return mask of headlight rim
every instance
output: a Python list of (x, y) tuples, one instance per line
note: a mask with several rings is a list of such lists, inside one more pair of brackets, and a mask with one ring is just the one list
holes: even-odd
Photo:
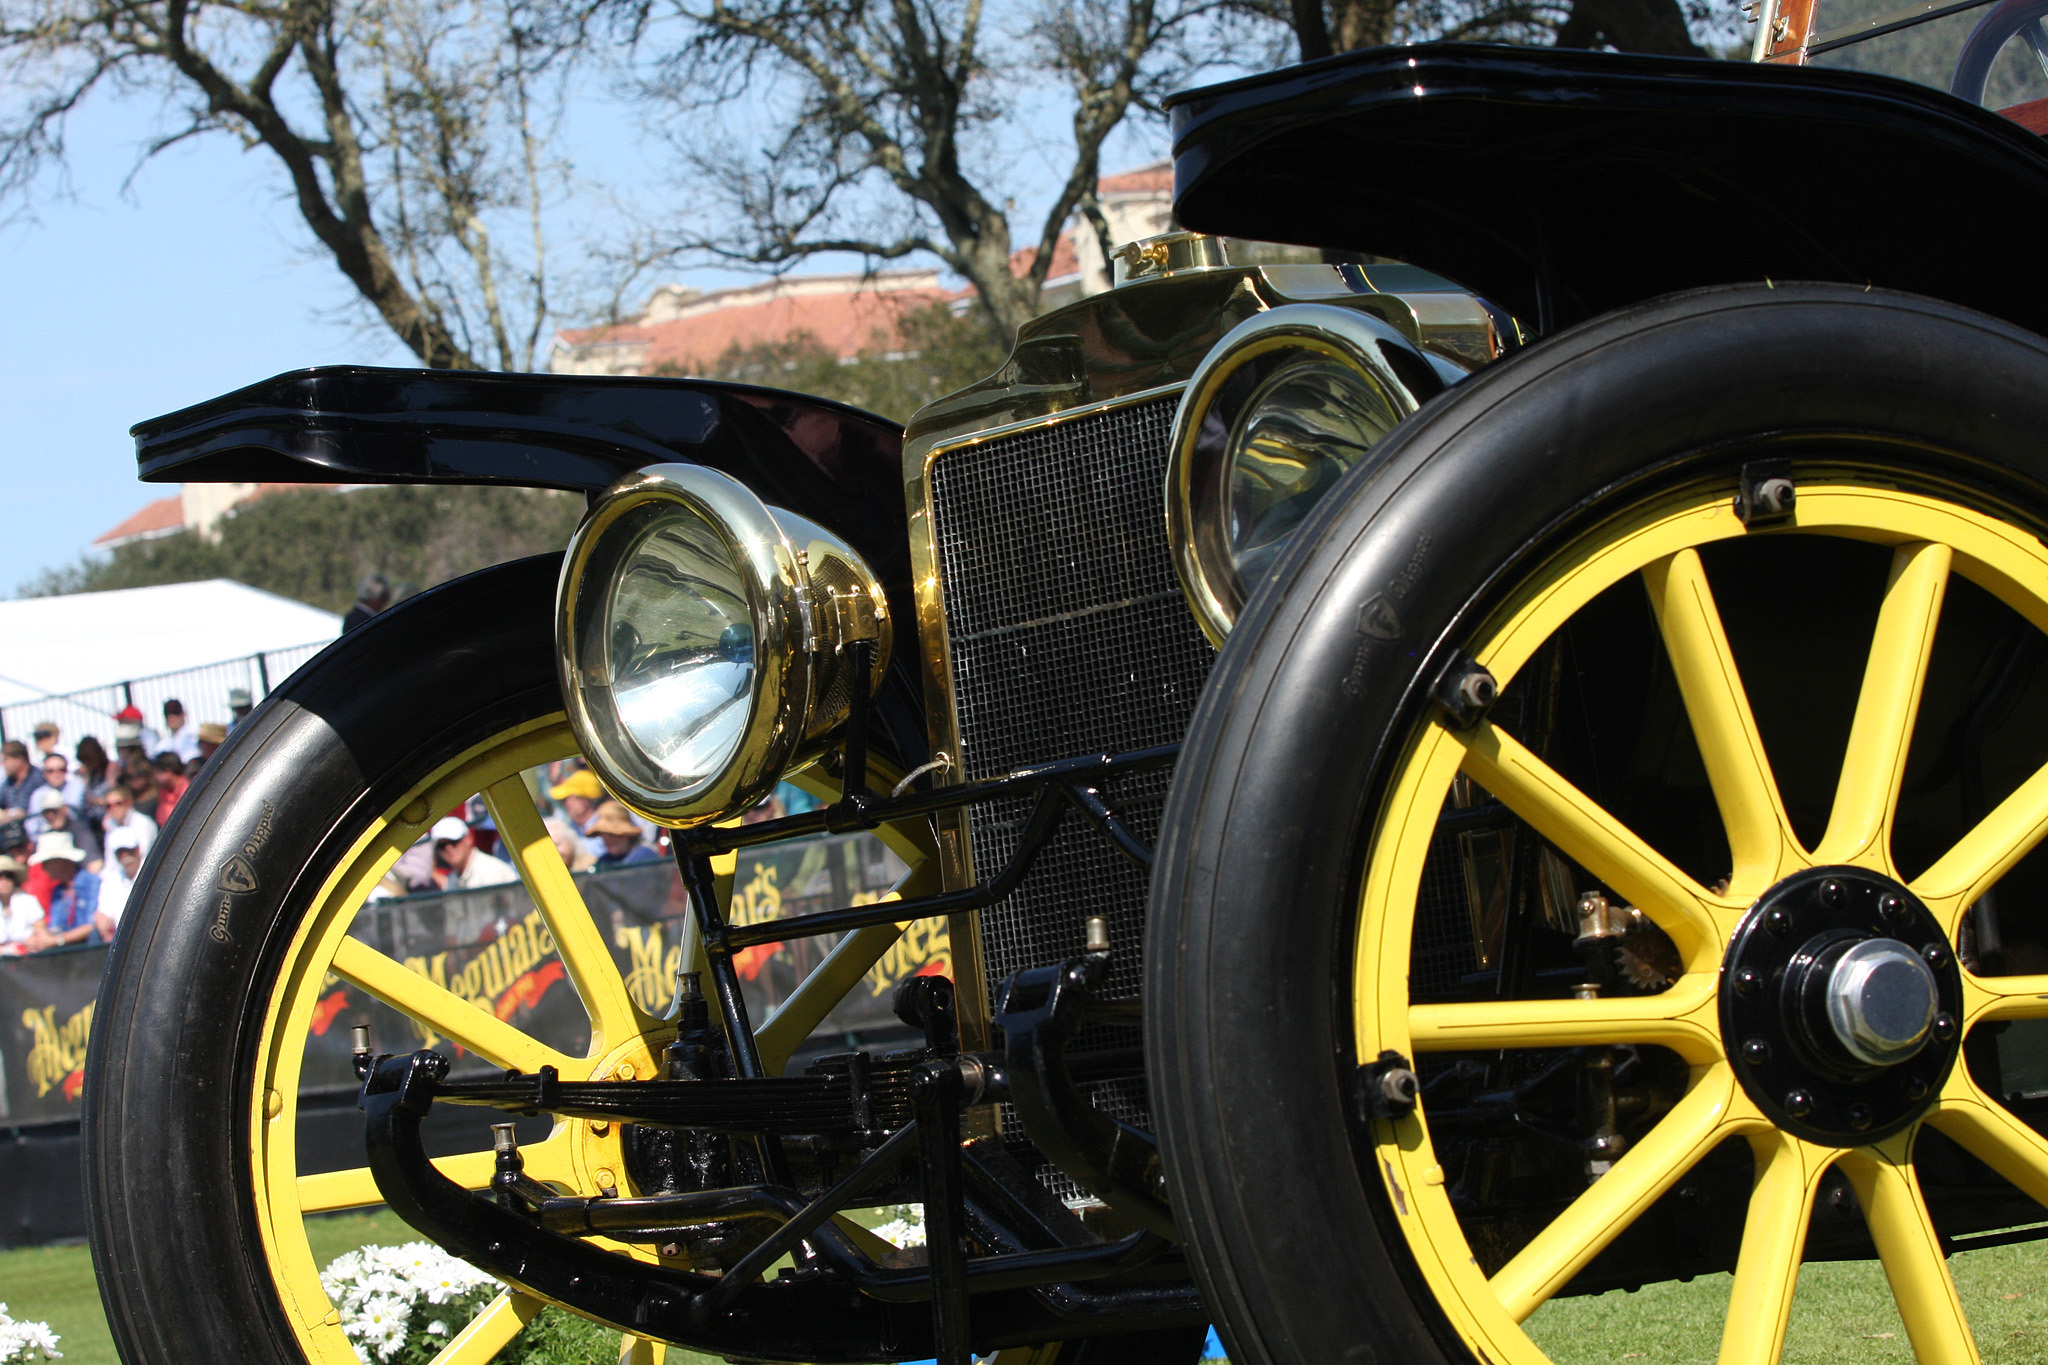
[[(622, 478), (601, 494), (569, 543), (557, 595), (557, 668), (571, 727), (610, 794), (641, 817), (678, 829), (708, 822), (756, 804), (770, 794), (793, 759), (803, 726), (790, 723), (791, 702), (800, 710), (809, 697), (813, 625), (806, 615), (799, 558), (770, 508), (743, 483), (707, 466), (678, 462), (646, 466)], [(611, 535), (626, 516), (653, 502), (685, 506), (721, 539), (744, 586), (754, 634), (754, 664), (747, 721), (732, 756), (713, 778), (686, 787), (647, 780), (660, 770), (625, 730), (609, 698), (608, 609), (625, 549)], [(586, 686), (582, 674), (589, 662), (594, 629), (607, 680)], [(603, 704), (592, 705), (602, 688)]]
[[(1214, 445), (1203, 448), (1203, 427), (1226, 387), (1254, 361), (1287, 350), (1306, 351), (1345, 367), (1378, 392), (1392, 410), (1397, 423), (1416, 410), (1425, 397), (1383, 356), (1382, 347), (1395, 347), (1434, 374), (1413, 341), (1393, 325), (1369, 313), (1331, 304), (1288, 304), (1254, 315), (1228, 332), (1199, 363), (1183, 392), (1170, 433), (1164, 493), (1166, 528), (1179, 583), (1190, 610), (1213, 647), (1221, 648), (1250, 592), (1240, 578), (1226, 540), (1227, 488), (1230, 461), (1229, 422)], [(1271, 378), (1251, 384), (1247, 400), (1267, 388)]]

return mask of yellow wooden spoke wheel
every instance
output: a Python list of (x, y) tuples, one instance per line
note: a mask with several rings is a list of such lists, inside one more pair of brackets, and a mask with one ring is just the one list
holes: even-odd
[[(1475, 650), (1475, 661), (1508, 683), (1583, 610), (1618, 585), (1641, 591), (1654, 613), (1726, 837), (1732, 867), (1710, 886), (1680, 868), (1491, 718), (1461, 729), (1444, 719), (1431, 722), (1393, 788), (1396, 806), (1442, 810), (1461, 772), (1602, 885), (1626, 896), (1675, 945), (1679, 970), (1664, 989), (1615, 996), (1417, 1001), (1408, 968), (1433, 828), (1420, 821), (1383, 829), (1364, 894), (1372, 913), (1358, 946), (1356, 1025), (1362, 1055), (1390, 1049), (1405, 1055), (1652, 1045), (1684, 1060), (1687, 1088), (1572, 1202), (1495, 1267), (1471, 1253), (1424, 1105), (1376, 1132), (1387, 1188), (1402, 1191), (1402, 1230), (1439, 1296), (1498, 1360), (1542, 1359), (1520, 1325), (1730, 1138), (1748, 1143), (1755, 1171), (1718, 1358), (1726, 1364), (1776, 1358), (1791, 1314), (1793, 1285), (1823, 1177), (1838, 1165), (1853, 1186), (1915, 1352), (1923, 1362), (1975, 1359), (1971, 1337), (1941, 1255), (1942, 1239), (1909, 1172), (1919, 1126), (1930, 1123), (2033, 1197), (2048, 1203), (2048, 1142), (2013, 1119), (1955, 1057), (1962, 1036), (1982, 1021), (2048, 1017), (2048, 977), (1961, 974), (1953, 1016), (1925, 959), (1951, 957), (1964, 912), (2048, 832), (2048, 763), (2038, 768), (1931, 864), (1906, 875), (1895, 856), (1894, 823), (1945, 590), (1953, 575), (1999, 598), (2032, 630), (2048, 616), (2048, 553), (2037, 539), (1989, 515), (1921, 494), (1831, 481), (1826, 473), (1799, 488), (1795, 514), (1775, 530), (1748, 531), (1723, 489), (1694, 490), (1655, 505), (1552, 566)], [(1701, 557), (1703, 548), (1750, 537), (1830, 537), (1886, 547), (1892, 555), (1831, 809), (1811, 848), (1789, 818)], [(1899, 981), (1870, 992), (1869, 1011), (1904, 1035), (1898, 1058), (1862, 1064), (1832, 1032), (1803, 1028), (1807, 994), (1863, 1008), (1855, 962), (1795, 994), (1779, 961), (1755, 987), (1767, 1000), (1748, 1030), (1724, 1028), (1745, 958), (1727, 950), (1752, 918), (1805, 910), (1812, 924), (1762, 932), (1823, 956), (1834, 935), (1854, 932), (1855, 906), (1836, 924), (1817, 903), (1821, 886), (1871, 902), (1899, 887), (1925, 907), (1920, 922), (1876, 912), (1859, 943), (1900, 946)], [(1770, 1055), (1802, 1049), (1817, 1054), (1812, 1065)]]
[(1588, 324), (1496, 368), (1417, 420), (1306, 525), (1229, 640), (1177, 777), (1149, 932), (1148, 1047), (1175, 1193), (1235, 1360), (1602, 1360), (1617, 1340), (1652, 1357), (1774, 1362), (1800, 1309), (1803, 1262), (1874, 1260), (1906, 1342), (1923, 1365), (1980, 1358), (1949, 1257), (2048, 1218), (2048, 1138), (2009, 1078), (2015, 1051), (2047, 1040), (2048, 918), (2034, 909), (2048, 865), (2048, 727), (2032, 690), (2047, 627), (2048, 346), (1987, 319), (1900, 296), (1785, 286), (1683, 295)]
[[(299, 1101), (308, 1040), (335, 979), (397, 1012), (443, 1049), (531, 1072), (552, 1065), (565, 1080), (650, 1077), (672, 1032), (636, 1001), (541, 820), (522, 773), (575, 751), (557, 693), (550, 638), (556, 560), (542, 558), (490, 571), (433, 592), (345, 638), (245, 723), (164, 835), (163, 851), (135, 895), (96, 1023), (87, 1126), (96, 1257), (112, 1328), (128, 1359), (354, 1362), (362, 1357), (323, 1286), (307, 1229), (321, 1215), (381, 1204), (367, 1167), (303, 1174)], [(588, 1046), (577, 1050), (529, 1033), (348, 932), (373, 885), (441, 814), (481, 794), (588, 1021)], [(887, 925), (847, 935), (755, 1031), (765, 1063), (775, 1071), (897, 938)], [(523, 1149), (526, 1173), (566, 1192), (590, 1194), (625, 1183), (620, 1125), (562, 1121)], [(440, 1365), (477, 1365), (495, 1358), (544, 1305), (506, 1289), (446, 1342)], [(488, 1185), (493, 1153), (476, 1149), (436, 1160), (440, 1171), (471, 1189)], [(647, 1362), (664, 1357), (662, 1344), (621, 1333), (620, 1359)], [(652, 1248), (599, 1241), (616, 1255), (652, 1258)], [(407, 1051), (415, 1038), (377, 1038), (380, 1050)], [(915, 868), (921, 849), (884, 831)]]

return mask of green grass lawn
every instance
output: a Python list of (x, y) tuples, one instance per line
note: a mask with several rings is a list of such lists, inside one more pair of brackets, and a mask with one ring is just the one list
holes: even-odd
[[(1641, 1361), (1648, 1365), (1712, 1365), (1732, 1279), (1720, 1274), (1696, 1281), (1552, 1302), (1529, 1321), (1530, 1334), (1562, 1365), (1604, 1365), (1608, 1362)], [(1875, 1263), (1824, 1263), (1802, 1268), (1784, 1360), (1785, 1365), (1908, 1365), (1914, 1360), (1882, 1273)], [(1986, 1365), (2048, 1365), (2048, 1241), (1963, 1253), (1949, 1262)], [(117, 1365), (85, 1246), (65, 1246), (0, 1252), (0, 1297), (16, 1318), (47, 1321), (58, 1334), (67, 1365)], [(398, 1245), (417, 1236), (391, 1213), (381, 1212), (320, 1218), (308, 1224), (315, 1256), (323, 1266), (347, 1250), (366, 1245)], [(676, 1365), (712, 1365), (710, 1358), (672, 1351), (667, 1358)], [(610, 1358), (593, 1353), (592, 1365)]]
[[(1527, 1324), (1531, 1335), (1561, 1365), (1592, 1365), (1637, 1360), (1653, 1365), (1713, 1365), (1733, 1276), (1705, 1276), (1689, 1284), (1665, 1283), (1636, 1291), (1558, 1300), (1544, 1306)], [(1783, 1359), (1785, 1365), (1910, 1365), (1914, 1358), (1881, 1268), (1875, 1262), (1830, 1262), (1802, 1267)], [(1959, 1253), (1949, 1263), (1985, 1365), (2048, 1365), (2048, 1241)]]
[[(0, 1299), (17, 1320), (46, 1321), (59, 1336), (65, 1365), (119, 1365), (100, 1303), (88, 1249), (82, 1245), (21, 1249), (0, 1254)], [(389, 1211), (336, 1215), (308, 1220), (309, 1241), (317, 1263), (324, 1266), (346, 1251), (369, 1245), (398, 1245), (417, 1240), (419, 1235)], [(616, 1361), (619, 1337), (588, 1323), (588, 1365), (612, 1365)], [(714, 1358), (672, 1349), (665, 1356), (670, 1365), (723, 1365)]]

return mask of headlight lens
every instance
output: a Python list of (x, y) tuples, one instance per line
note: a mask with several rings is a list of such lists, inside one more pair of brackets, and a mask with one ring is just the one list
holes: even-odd
[(1226, 507), (1230, 553), (1240, 581), (1256, 583), (1293, 530), (1347, 469), (1357, 462), (1401, 415), (1378, 389), (1362, 383), (1356, 369), (1311, 354), (1282, 363), (1247, 404), (1228, 443)]
[(755, 682), (752, 617), (746, 584), (715, 529), (691, 508), (659, 503), (638, 507), (626, 518), (632, 538), (608, 606), (613, 701), (625, 732), (656, 766), (688, 786), (700, 785), (728, 766), (742, 740)]
[(862, 637), (876, 642), (869, 688), (879, 685), (891, 643), (886, 598), (869, 569), (843, 541), (801, 518), (765, 506), (738, 481), (697, 465), (663, 465), (640, 470), (601, 496), (570, 543), (558, 600), (558, 643), (571, 726), (598, 774), (621, 801), (648, 818), (679, 827), (725, 818), (757, 804), (788, 771), (817, 756), (847, 713), (851, 686), (840, 647)]
[(1369, 459), (1373, 447), (1391, 428), (1442, 385), (1435, 372), (1395, 328), (1369, 315), (1325, 305), (1290, 305), (1261, 314), (1236, 328), (1202, 361), (1184, 394), (1171, 439), (1166, 495), (1168, 528), (1183, 589), (1205, 633), (1220, 647), (1242, 605), (1299, 524), (1346, 472)]

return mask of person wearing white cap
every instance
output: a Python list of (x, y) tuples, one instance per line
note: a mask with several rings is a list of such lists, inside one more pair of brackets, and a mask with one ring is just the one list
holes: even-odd
[(34, 896), (21, 889), (26, 873), (24, 865), (12, 856), (0, 856), (0, 956), (19, 956), (48, 945), (44, 928), (45, 910)]
[(84, 942), (94, 935), (93, 917), (98, 904), (99, 878), (92, 872), (83, 870), (84, 854), (67, 831), (59, 830), (43, 834), (37, 842), (29, 865), (42, 868), (52, 883), (46, 923), (47, 935), (58, 945)]
[(108, 831), (106, 838), (107, 854), (93, 919), (96, 937), (111, 943), (140, 868), (143, 856), (142, 841), (137, 830), (116, 827)]
[(84, 862), (90, 870), (98, 871), (102, 853), (98, 837), (67, 802), (61, 790), (47, 785), (38, 789), (31, 798), (31, 815), (25, 823), (25, 831), (31, 839), (38, 839), (48, 833), (61, 831), (69, 835), (81, 848)]
[(514, 883), (519, 880), (517, 872), (507, 862), (477, 850), (473, 833), (465, 822), (454, 816), (445, 816), (432, 827), (431, 838), (435, 854), (437, 881), (444, 890), (468, 889)]

